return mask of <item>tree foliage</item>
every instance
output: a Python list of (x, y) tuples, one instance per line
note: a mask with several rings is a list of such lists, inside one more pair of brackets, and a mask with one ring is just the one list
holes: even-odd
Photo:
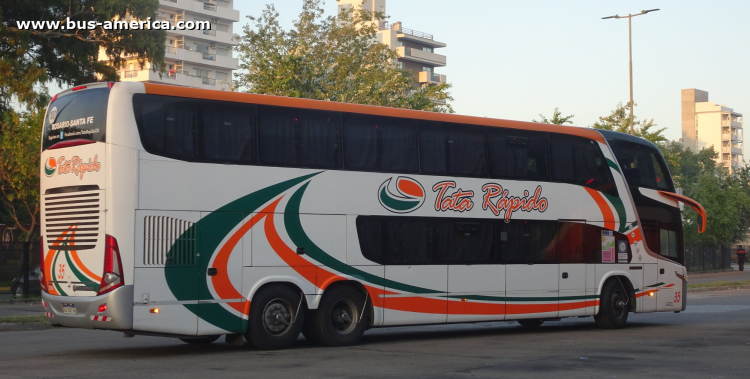
[(11, 219), (26, 235), (26, 241), (30, 240), (32, 234), (36, 227), (39, 210), (40, 134), (44, 118), (44, 107), (33, 107), (27, 111), (21, 111), (9, 110), (5, 112), (0, 131), (0, 188), (4, 208)]
[[(599, 121), (590, 126), (595, 129), (610, 130), (628, 134), (630, 133), (630, 114), (629, 116), (630, 105), (619, 103), (616, 108), (607, 116), (599, 117)], [(656, 144), (667, 141), (667, 139), (662, 134), (666, 128), (655, 129), (656, 125), (653, 119), (642, 121), (638, 120), (634, 114), (633, 119), (633, 125), (634, 135), (645, 139)]]
[[(166, 33), (161, 30), (105, 30), (101, 27), (91, 30), (76, 29), (38, 30), (21, 30), (16, 22), (23, 21), (73, 21), (94, 21), (103, 22), (115, 19), (154, 19), (159, 0), (3, 0), (0, 9), (0, 113), (6, 109), (13, 98), (17, 98), (21, 103), (33, 101), (37, 96), (36, 86), (44, 84), (48, 80), (57, 81), (59, 85), (73, 85), (100, 80), (111, 81), (119, 80), (117, 72), (120, 66), (125, 63), (125, 56), (134, 57), (143, 65), (147, 59), (153, 66), (163, 70)], [(101, 47), (111, 61), (110, 65), (97, 59)]]
[(555, 108), (552, 118), (548, 119), (547, 117), (542, 114), (538, 114), (541, 118), (540, 121), (532, 120), (533, 122), (538, 123), (554, 124), (559, 125), (569, 124), (573, 124), (572, 117), (573, 119), (574, 115), (562, 116), (562, 115), (558, 108)]
[(416, 76), (394, 66), (398, 55), (386, 45), (376, 41), (377, 23), (370, 20), (383, 20), (383, 14), (372, 14), (364, 10), (343, 10), (337, 17), (323, 15), (322, 0), (304, 0), (301, 14), (289, 31), (281, 27), (278, 20), (279, 14), (272, 5), (268, 5), (259, 17), (247, 16), (252, 23), (244, 26), (238, 49), (242, 73), (235, 74), (237, 86), (247, 92), (342, 102), (444, 112), (452, 112), (450, 105), (439, 105), (435, 100), (452, 100), (448, 92), (450, 85), (443, 83), (433, 86), (416, 87)]

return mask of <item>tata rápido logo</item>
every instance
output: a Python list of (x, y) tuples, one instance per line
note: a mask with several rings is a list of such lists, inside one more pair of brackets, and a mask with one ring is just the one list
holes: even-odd
[(98, 160), (98, 155), (96, 155), (92, 158), (90, 158), (86, 161), (78, 156), (73, 156), (70, 160), (63, 156), (56, 159), (52, 157), (48, 158), (45, 164), (45, 173), (48, 177), (52, 177), (56, 171), (58, 175), (68, 174), (72, 173), (82, 179), (87, 172), (99, 172), (101, 168), (101, 164)]
[(55, 159), (56, 158), (51, 157), (49, 158), (48, 158), (45, 164), (44, 170), (47, 177), (51, 177), (55, 174), (57, 167), (57, 163)]
[(378, 197), (382, 206), (388, 210), (395, 213), (409, 213), (419, 208), (425, 202), (425, 191), (421, 184), (414, 179), (408, 177), (401, 176), (389, 178), (382, 183), (378, 191)]

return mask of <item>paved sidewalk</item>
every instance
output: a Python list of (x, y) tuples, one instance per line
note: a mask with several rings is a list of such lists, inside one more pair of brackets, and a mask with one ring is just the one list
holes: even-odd
[[(722, 271), (720, 272), (689, 274), (689, 278), (688, 283), (693, 284), (710, 282), (723, 281), (750, 281), (750, 271)], [(750, 269), (750, 267), (746, 268)]]

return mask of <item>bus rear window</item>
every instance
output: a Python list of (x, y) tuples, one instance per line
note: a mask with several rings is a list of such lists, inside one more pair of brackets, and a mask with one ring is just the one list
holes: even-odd
[(76, 139), (105, 142), (105, 137), (106, 118), (108, 99), (110, 88), (92, 88), (64, 95), (50, 104), (44, 124), (42, 147), (44, 151), (59, 142)]

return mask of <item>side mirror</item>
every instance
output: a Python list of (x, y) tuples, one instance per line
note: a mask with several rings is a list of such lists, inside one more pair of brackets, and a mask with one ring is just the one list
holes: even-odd
[(670, 192), (664, 191), (658, 191), (659, 194), (667, 198), (680, 202), (682, 202), (692, 208), (698, 213), (699, 219), (698, 229), (698, 233), (701, 233), (705, 232), (706, 222), (707, 218), (705, 209), (696, 201), (687, 197)]

